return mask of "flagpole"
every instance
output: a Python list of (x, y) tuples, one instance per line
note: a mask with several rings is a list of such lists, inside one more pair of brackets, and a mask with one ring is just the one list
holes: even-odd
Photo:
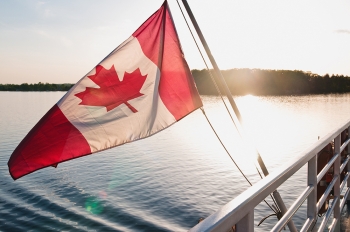
[[(222, 74), (213, 56), (212, 55), (208, 45), (205, 39), (189, 6), (186, 0), (182, 0), (183, 3), (188, 14), (199, 37), (208, 56), (213, 66), (216, 75), (214, 75), (214, 76), (216, 80), (224, 89), (226, 95), (241, 126), (242, 122), (242, 118), (239, 110), (226, 83)], [(269, 173), (258, 151), (256, 151), (257, 153), (257, 160), (262, 171), (266, 177)], [(240, 133), (243, 131), (239, 131)]]
[[(222, 86), (229, 101), (240, 123), (242, 123), (242, 118), (238, 108), (226, 83), (226, 82), (216, 62), (203, 35), (195, 18), (186, 0), (182, 0), (184, 6), (200, 39), (204, 48), (213, 67), (216, 75), (214, 75), (217, 82)], [(287, 210), (281, 197), (276, 189), (273, 193), (276, 200), (277, 205), (278, 205), (284, 215)], [(257, 155), (257, 160), (261, 169), (266, 177), (269, 173), (263, 161), (261, 156), (256, 149)], [(290, 231), (297, 231), (292, 219), (288, 224)]]

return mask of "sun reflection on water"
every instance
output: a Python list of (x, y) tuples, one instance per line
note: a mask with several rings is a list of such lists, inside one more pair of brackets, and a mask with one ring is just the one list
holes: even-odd
[[(310, 139), (310, 133), (305, 133), (305, 128), (314, 130), (318, 134), (322, 134), (319, 125), (321, 119), (320, 115), (314, 114), (312, 108), (316, 112), (320, 111), (315, 109), (320, 106), (313, 101), (309, 101), (307, 96), (283, 96), (279, 97), (246, 95), (234, 98), (242, 116), (242, 125), (240, 126), (242, 137), (232, 122), (220, 98), (211, 98), (209, 103), (205, 101), (205, 109), (209, 118), (218, 134), (225, 145), (232, 155), (233, 158), (245, 172), (252, 175), (256, 175), (256, 167), (253, 165), (256, 160), (258, 150), (267, 167), (272, 170), (290, 159), (293, 155), (311, 145), (310, 141), (317, 142), (317, 135)], [(200, 136), (201, 139), (212, 143), (216, 143), (220, 146), (212, 132), (208, 130), (204, 124)], [(212, 162), (231, 162), (225, 152), (216, 153), (212, 158)], [(226, 103), (237, 125), (238, 123), (228, 101)], [(300, 144), (297, 148), (295, 144)], [(323, 106), (322, 101), (319, 105)], [(212, 135), (208, 137), (208, 133)], [(223, 148), (216, 148), (217, 150)]]
[[(281, 157), (287, 157), (298, 151), (302, 151), (303, 146), (298, 149), (292, 147), (297, 143), (301, 144), (305, 141), (309, 140), (310, 133), (305, 133), (305, 128), (311, 129), (317, 133), (321, 134), (319, 123), (321, 116), (314, 113), (312, 109), (318, 107), (317, 103), (308, 101), (308, 96), (285, 96), (281, 97), (257, 96), (249, 95), (237, 98), (237, 103), (243, 118), (243, 127), (245, 132), (248, 136), (251, 146), (257, 147), (263, 158), (268, 163), (273, 163)], [(314, 136), (313, 141), (317, 142), (317, 136)]]
[[(254, 164), (256, 157), (256, 153), (255, 146), (251, 146), (253, 142), (245, 136), (241, 136), (237, 128), (240, 128), (240, 131), (243, 132), (242, 128), (239, 123), (228, 102), (226, 102), (235, 123), (235, 125), (223, 105), (220, 98), (215, 98), (214, 102), (212, 97), (209, 104), (205, 104), (205, 108), (208, 117), (218, 135), (234, 160), (239, 167), (245, 174), (257, 176), (257, 172)], [(235, 166), (223, 148), (213, 132), (209, 129), (211, 128), (204, 123), (201, 129), (201, 133), (198, 138), (202, 141), (206, 141), (206, 144), (211, 144), (213, 150), (207, 158), (209, 159), (208, 163), (217, 164), (223, 172), (235, 172)], [(258, 100), (253, 95), (248, 95), (243, 97), (239, 97), (239, 100), (242, 105), (248, 106), (254, 106), (254, 101)], [(208, 152), (208, 146), (205, 146), (206, 152)], [(245, 135), (249, 133), (241, 133)]]

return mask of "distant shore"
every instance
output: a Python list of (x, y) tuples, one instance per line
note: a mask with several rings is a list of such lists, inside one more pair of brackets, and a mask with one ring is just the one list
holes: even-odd
[(56, 84), (44, 83), (38, 82), (40, 83), (32, 84), (25, 83), (21, 84), (0, 84), (0, 91), (21, 91), (25, 92), (30, 91), (67, 91), (75, 84)]
[[(316, 94), (343, 93), (350, 92), (350, 77), (341, 75), (332, 75), (326, 74), (322, 76), (313, 73), (296, 70), (273, 70), (251, 69), (230, 69), (221, 71), (232, 94), (237, 95), (244, 95), (248, 94), (257, 95), (299, 95)], [(209, 71), (204, 69), (202, 70), (192, 70), (192, 74), (194, 78), (200, 94), (209, 95), (218, 95), (218, 92), (209, 74), (215, 75), (212, 69)], [(223, 87), (219, 86), (220, 92), (224, 93)]]
[[(297, 70), (272, 70), (250, 69), (230, 69), (221, 71), (232, 94), (237, 95), (244, 95), (248, 94), (257, 95), (294, 95), (317, 94), (340, 93), (350, 92), (350, 77), (341, 75), (329, 75), (327, 74), (323, 76), (309, 72), (305, 72)], [(0, 91), (68, 91), (74, 84), (67, 83), (65, 84), (58, 84), (42, 83), (41, 82), (34, 84), (25, 83), (21, 84), (0, 84)], [(210, 74), (214, 75), (214, 71), (202, 70), (192, 70), (192, 74), (200, 94), (205, 95), (218, 95), (216, 88), (211, 79)], [(219, 86), (220, 92), (223, 93), (223, 88)]]

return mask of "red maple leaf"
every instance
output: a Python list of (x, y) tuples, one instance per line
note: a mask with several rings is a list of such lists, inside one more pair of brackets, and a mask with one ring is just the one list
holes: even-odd
[(136, 69), (134, 72), (130, 73), (125, 72), (124, 77), (121, 82), (115, 70), (114, 65), (108, 70), (100, 65), (96, 65), (96, 74), (89, 76), (87, 76), (101, 88), (94, 88), (88, 87), (82, 92), (74, 94), (83, 101), (79, 105), (101, 106), (105, 106), (108, 112), (122, 104), (127, 105), (130, 110), (135, 113), (138, 112), (134, 107), (127, 102), (132, 99), (139, 97), (143, 95), (140, 90), (146, 79), (147, 75), (142, 76), (140, 70)]

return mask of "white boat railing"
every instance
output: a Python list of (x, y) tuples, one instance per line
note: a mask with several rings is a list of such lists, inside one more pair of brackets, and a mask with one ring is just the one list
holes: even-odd
[[(324, 231), (332, 213), (334, 219), (330, 222), (329, 231), (339, 230), (340, 214), (348, 198), (350, 182), (350, 164), (349, 162), (350, 146), (348, 146), (350, 139), (346, 139), (341, 145), (341, 133), (348, 128), (350, 138), (350, 119), (347, 123), (325, 136), (312, 146), (299, 154), (286, 165), (271, 173), (266, 177), (255, 184), (239, 195), (216, 212), (205, 219), (190, 230), (191, 232), (200, 231), (231, 231), (234, 225), (236, 232), (247, 232), (254, 231), (254, 208), (283, 183), (296, 173), (302, 167), (308, 162), (308, 173), (305, 182), (307, 186), (297, 199), (292, 204), (284, 215), (270, 231), (281, 231), (297, 211), (307, 198), (307, 216), (303, 225), (300, 231), (310, 231), (315, 222), (319, 210), (327, 199), (333, 188), (333, 199), (316, 231)], [(334, 155), (323, 169), (317, 175), (317, 154), (331, 142), (334, 142)], [(333, 178), (329, 185), (317, 203), (317, 185), (332, 166), (334, 171)], [(347, 151), (345, 160), (341, 163), (341, 154), (343, 150)], [(345, 168), (346, 172), (341, 184), (340, 182), (340, 174)], [(347, 184), (344, 196), (339, 195)]]

